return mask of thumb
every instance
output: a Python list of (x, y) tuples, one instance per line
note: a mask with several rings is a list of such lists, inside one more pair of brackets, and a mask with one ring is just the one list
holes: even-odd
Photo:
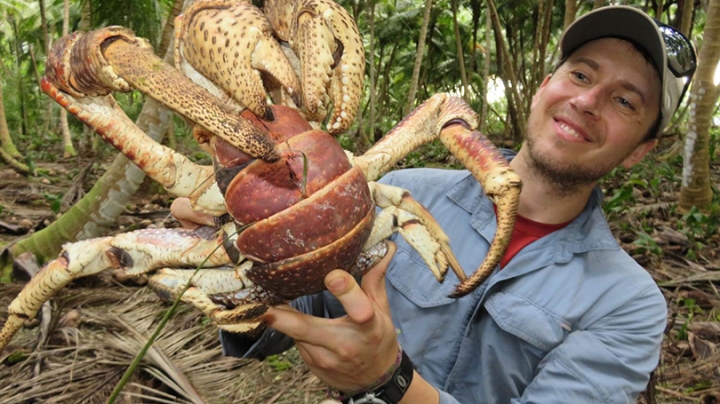
[(383, 311), (389, 315), (390, 311), (386, 288), (386, 273), (390, 262), (396, 251), (396, 244), (388, 240), (385, 242), (388, 248), (386, 255), (363, 276), (361, 284), (362, 288), (370, 299), (376, 302)]

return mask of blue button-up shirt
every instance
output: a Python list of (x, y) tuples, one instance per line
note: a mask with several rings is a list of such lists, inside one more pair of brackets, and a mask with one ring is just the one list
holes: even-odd
[[(632, 403), (647, 384), (650, 372), (657, 366), (666, 317), (666, 306), (663, 296), (650, 276), (619, 247), (609, 229), (600, 208), (601, 192), (596, 190), (582, 213), (567, 226), (526, 246), (501, 271), (497, 270), (472, 294), (457, 300), (447, 297), (459, 281), (451, 272), (443, 285), (437, 282), (418, 254), (399, 235), (393, 238), (399, 247), (388, 271), (387, 290), (394, 323), (399, 331), (399, 342), (413, 362), (418, 373), (439, 390), (441, 404), (460, 403)], [(382, 182), (409, 189), (417, 200), (426, 206), (450, 237), (452, 249), (467, 274), (472, 273), (483, 260), (496, 231), (496, 222), (492, 203), (485, 197), (477, 181), (466, 171), (418, 169), (392, 172)], [(293, 342), (275, 331), (266, 331), (259, 341), (252, 343), (228, 333), (220, 333), (226, 354), (260, 358), (289, 348)], [(302, 311), (328, 317), (344, 316), (343, 308), (328, 292), (296, 300), (293, 304)]]

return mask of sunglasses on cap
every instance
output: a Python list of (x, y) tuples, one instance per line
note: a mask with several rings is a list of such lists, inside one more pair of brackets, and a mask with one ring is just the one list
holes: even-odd
[(697, 65), (696, 55), (692, 44), (686, 36), (674, 28), (670, 26), (655, 20), (656, 25), (664, 40), (667, 63), (668, 68), (677, 79), (685, 78), (685, 84), (680, 96), (678, 103), (682, 100), (685, 93), (690, 85), (691, 79), (696, 69)]

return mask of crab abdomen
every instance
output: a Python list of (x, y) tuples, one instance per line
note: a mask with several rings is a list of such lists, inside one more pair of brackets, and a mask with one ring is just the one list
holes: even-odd
[(352, 231), (358, 224), (364, 220), (373, 208), (373, 202), (363, 173), (358, 169), (352, 169), (331, 182), (308, 198), (301, 201), (289, 209), (286, 209), (256, 223), (245, 230), (238, 236), (236, 244), (242, 254), (256, 262), (275, 262), (305, 254), (330, 244)]
[(307, 130), (307, 124), (296, 111), (273, 106), (275, 120), (267, 121), (246, 117), (265, 132), (275, 141), (281, 158), (273, 163), (253, 159), (217, 139), (213, 139), (218, 182), (222, 177), (226, 208), (241, 230), (235, 241), (235, 246), (242, 256), (253, 261), (254, 265), (246, 274), (253, 282), (281, 297), (287, 299), (324, 290), (323, 277), (335, 268), (351, 270), (371, 232), (374, 215), (374, 204), (364, 173), (358, 168), (353, 168), (340, 144), (325, 131)]
[(317, 130), (301, 133), (278, 145), (281, 157), (277, 162), (269, 163), (259, 160), (254, 161), (237, 174), (230, 183), (225, 194), (225, 203), (231, 216), (240, 224), (249, 224), (257, 222), (293, 206), (310, 197), (348, 171), (351, 167), (346, 155), (338, 143), (328, 133)]
[(274, 294), (284, 299), (291, 300), (301, 296), (317, 293), (325, 289), (324, 282), (325, 276), (334, 269), (343, 269), (350, 271), (354, 266), (357, 258), (362, 251), (363, 247), (371, 232), (374, 220), (374, 209), (370, 209), (364, 218), (342, 237), (325, 246), (313, 251), (271, 263), (256, 263), (247, 273), (248, 278), (266, 290), (272, 290)]

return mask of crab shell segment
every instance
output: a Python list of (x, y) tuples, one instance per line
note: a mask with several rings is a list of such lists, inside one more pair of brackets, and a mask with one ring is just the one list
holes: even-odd
[(355, 262), (371, 232), (374, 218), (374, 203), (363, 172), (351, 166), (344, 151), (333, 137), (326, 132), (308, 129), (307, 123), (294, 109), (273, 105), (274, 122), (253, 120), (271, 135), (273, 139), (284, 139), (277, 145), (282, 158), (272, 164), (258, 159), (250, 161), (218, 142), (214, 143), (217, 171), (240, 169), (225, 188), (225, 201), (228, 212), (240, 227), (245, 227), (235, 240), (235, 246), (242, 255), (255, 263), (247, 275), (252, 281), (286, 299), (318, 292), (324, 289), (323, 278), (330, 271), (340, 268), (352, 272)]

